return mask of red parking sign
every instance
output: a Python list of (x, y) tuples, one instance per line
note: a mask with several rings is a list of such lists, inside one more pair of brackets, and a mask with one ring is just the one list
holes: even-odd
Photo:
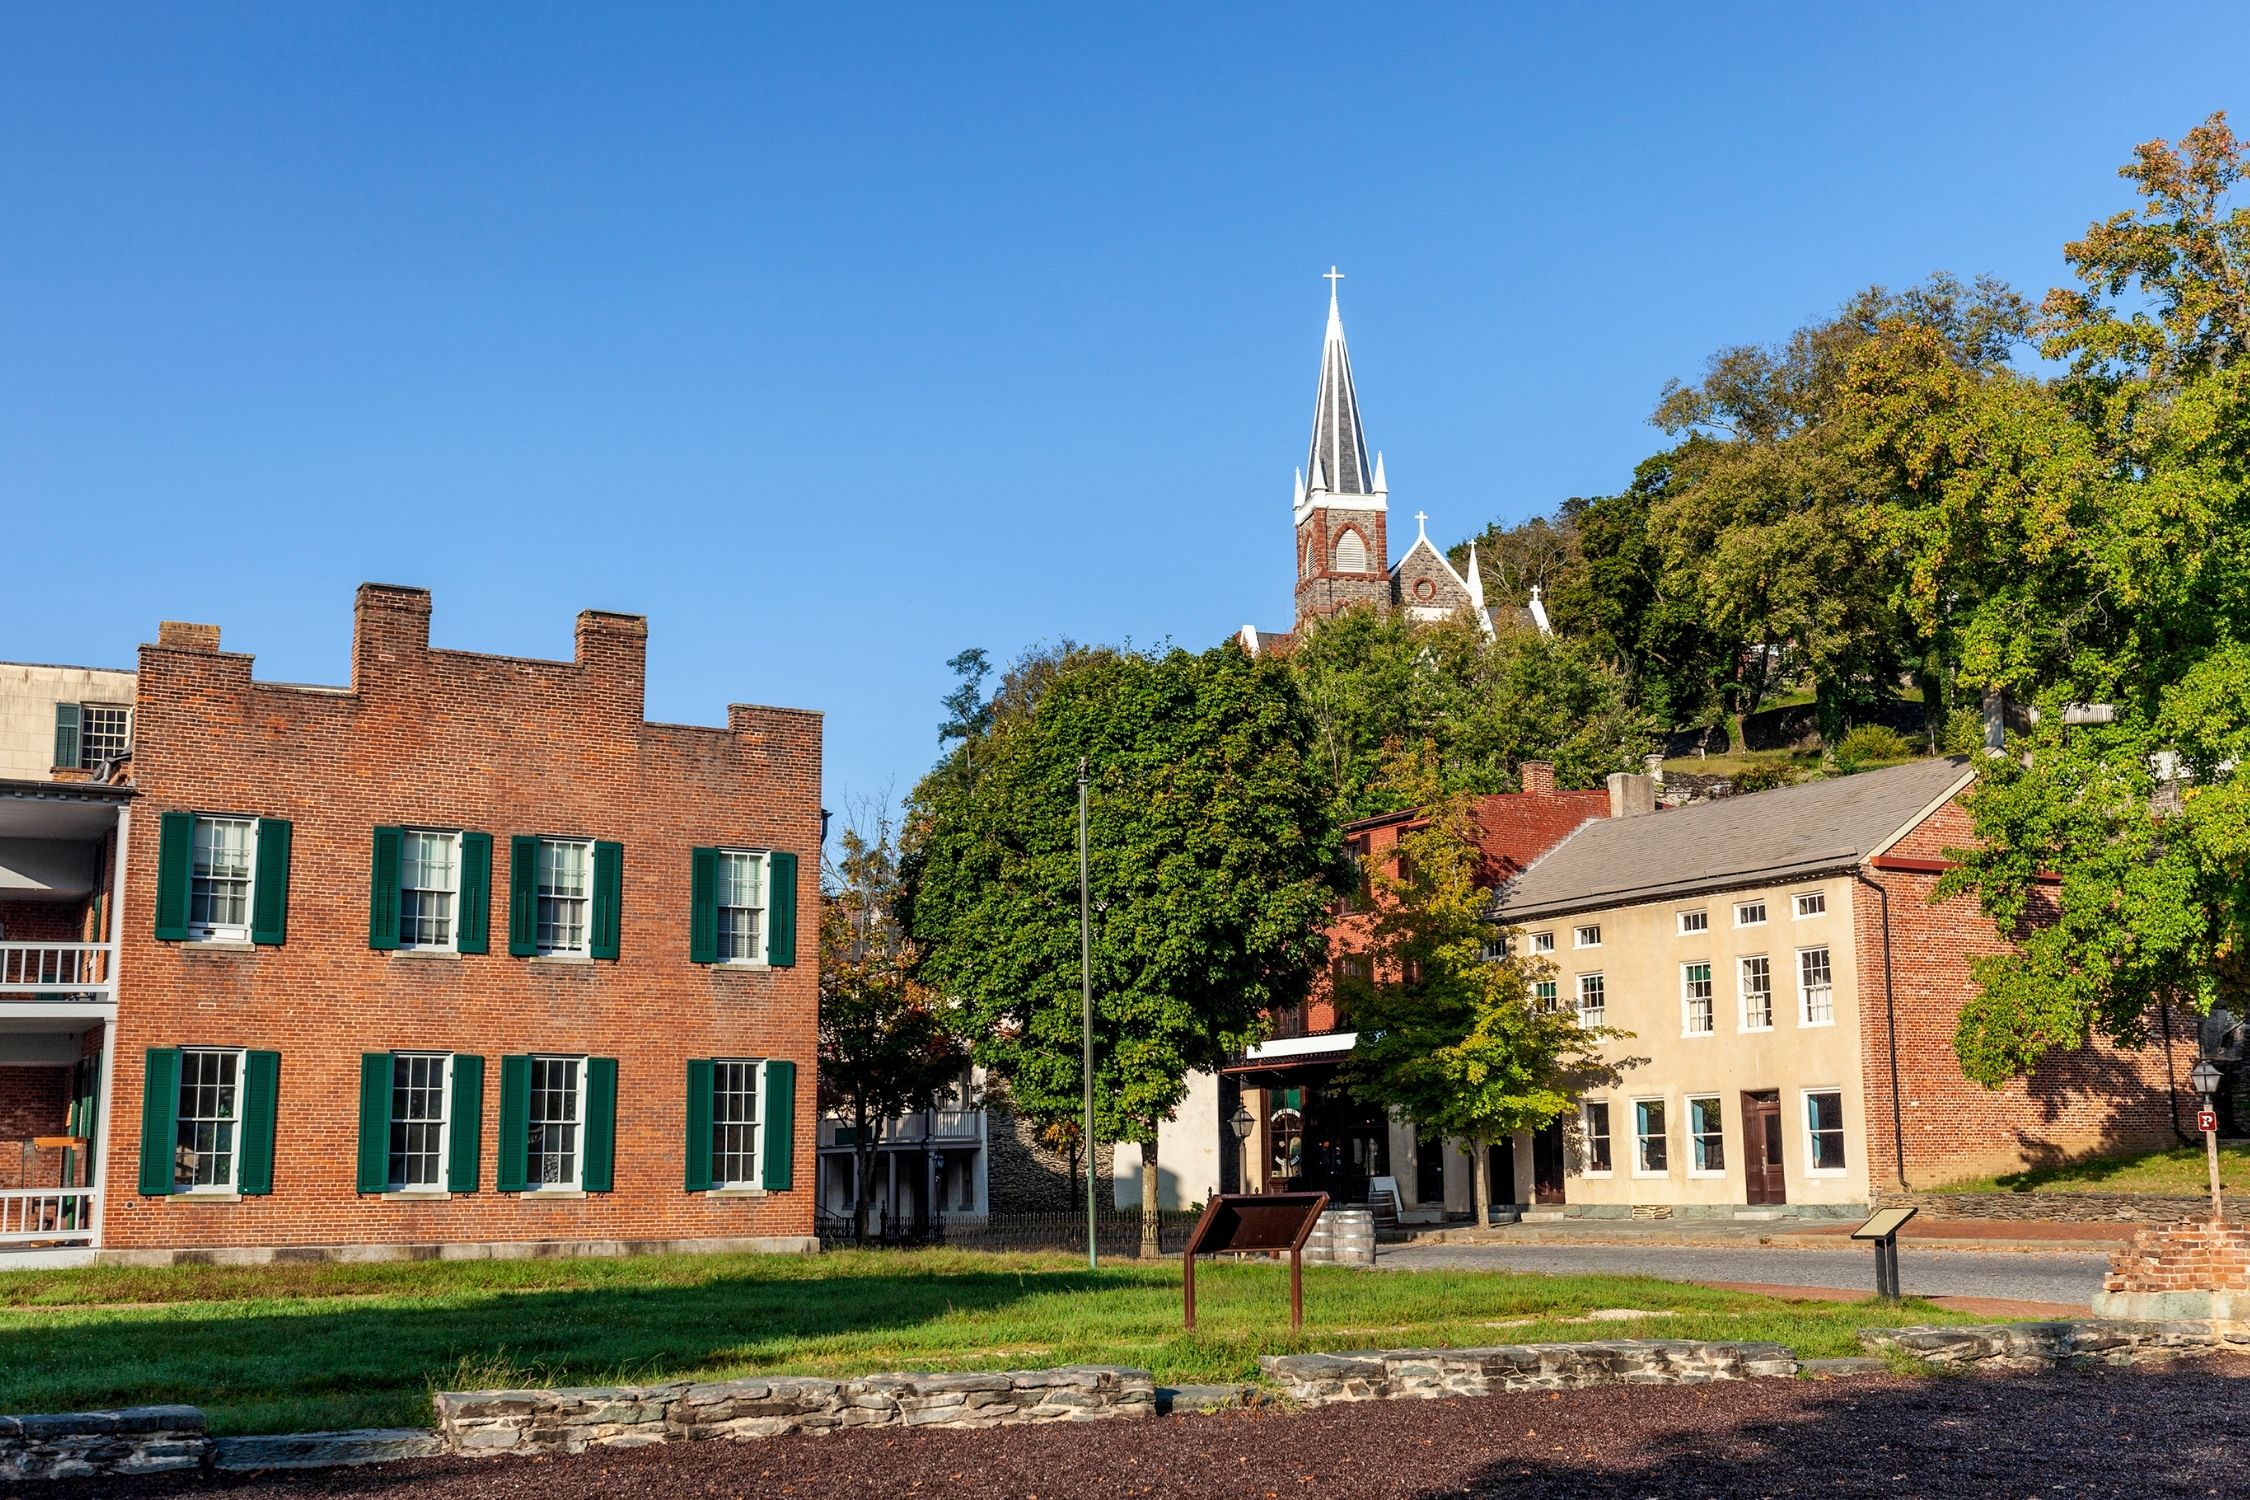
[(2218, 1129), (2216, 1112), (2212, 1110), (2206, 1109), (2198, 1111), (2197, 1122), (2197, 1129), (2204, 1132), (2214, 1132)]

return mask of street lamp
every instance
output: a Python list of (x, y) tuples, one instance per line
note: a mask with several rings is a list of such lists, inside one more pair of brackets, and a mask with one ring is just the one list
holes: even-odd
[(2189, 1073), (2188, 1080), (2203, 1101), (2198, 1120), (2205, 1137), (2214, 1223), (2224, 1220), (2217, 1149), (2217, 1121), (2215, 1098), (2223, 1078), (2221, 1071), (2209, 1058), (2199, 1058)]
[(1237, 1143), (1247, 1141), (1255, 1128), (1255, 1119), (1245, 1104), (1238, 1103), (1238, 1107), (1229, 1120), (1229, 1126)]

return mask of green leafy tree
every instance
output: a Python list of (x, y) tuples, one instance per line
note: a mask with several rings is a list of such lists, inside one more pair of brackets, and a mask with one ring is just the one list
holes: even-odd
[(1561, 786), (1595, 786), (1611, 771), (1636, 768), (1653, 744), (1650, 719), (1628, 705), (1625, 679), (1584, 641), (1508, 629), (1489, 639), (1472, 618), (1417, 623), (1403, 612), (1360, 608), (1314, 623), (1286, 661), (1311, 712), (1313, 755), (1332, 788), (1338, 816), (1346, 820), (1400, 809), (1398, 789), (1381, 774), (1387, 744), (1432, 742), (1443, 789), (1449, 793), (1502, 793), (1519, 789), (1517, 768), (1526, 758), (1551, 761)]
[(1357, 1095), (1403, 1112), (1424, 1129), (1471, 1141), (1475, 1204), (1491, 1202), (1487, 1146), (1518, 1130), (1537, 1130), (1570, 1109), (1585, 1090), (1616, 1074), (1598, 1054), (1598, 1043), (1623, 1032), (1579, 1025), (1574, 1015), (1539, 1003), (1533, 987), (1552, 967), (1524, 956), (1490, 960), (1486, 947), (1497, 935), (1487, 916), (1489, 894), (1475, 883), (1482, 856), (1475, 835), (1471, 798), (1445, 791), (1435, 746), (1425, 742), (1412, 753), (1393, 747), (1384, 775), (1397, 799), (1422, 809), (1423, 817), (1399, 839), (1396, 859), (1369, 875), (1374, 894), (1369, 975), (1345, 982), (1339, 995), (1359, 1036), (1348, 1070)]
[(955, 750), (979, 756), (975, 782), (935, 769), (910, 800), (908, 875), (912, 933), (924, 946), (920, 977), (958, 1005), (975, 1057), (1002, 1080), (1015, 1109), (1043, 1125), (1074, 1118), (1081, 1104), (1077, 779), (1081, 760), (1091, 768), (1090, 829), (1096, 1129), (1101, 1138), (1136, 1142), (1142, 1150), (1143, 1254), (1157, 1253), (1158, 1126), (1178, 1108), (1189, 1072), (1216, 1067), (1256, 1035), (1266, 1009), (1301, 999), (1323, 952), (1320, 934), (1339, 854), (1325, 776), (1306, 750), (1313, 731), (1289, 669), (1229, 645), (1199, 654), (1064, 650), (1020, 663), (1004, 686), (989, 730)]
[(839, 836), (840, 853), (824, 872), (820, 933), (819, 1088), (823, 1110), (847, 1116), (852, 1122), (859, 1183), (855, 1212), (859, 1240), (868, 1238), (869, 1193), (880, 1132), (892, 1119), (931, 1107), (938, 1095), (960, 1077), (966, 1053), (930, 992), (913, 978), (915, 953), (898, 920), (899, 871), (887, 823), (879, 818), (867, 833), (847, 826)]
[[(1508, 527), (1494, 521), (1473, 539), (1489, 606), (1519, 608), (1528, 604), (1533, 588), (1541, 588), (1544, 600), (1551, 600), (1558, 590), (1567, 587), (1582, 567), (1575, 522), (1577, 511), (1585, 502), (1573, 499), (1551, 516), (1537, 516)], [(1449, 549), (1447, 555), (1457, 569), (1466, 569), (1471, 545), (1465, 541)]]

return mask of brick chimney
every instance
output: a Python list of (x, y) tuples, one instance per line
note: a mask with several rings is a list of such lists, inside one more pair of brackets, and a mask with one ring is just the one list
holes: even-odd
[(1544, 761), (1528, 760), (1520, 763), (1518, 769), (1520, 788), (1524, 794), (1543, 797), (1552, 796), (1555, 791), (1555, 772), (1552, 764)]
[(159, 626), (157, 645), (164, 648), (215, 654), (220, 650), (220, 627), (216, 625), (169, 621), (162, 621)]
[(422, 674), (422, 661), (429, 652), (431, 596), (427, 589), (363, 582), (356, 594), (352, 662), (352, 690), (366, 694), (377, 679)]
[(595, 701), (624, 722), (637, 725), (645, 712), (646, 617), (598, 610), (584, 610), (576, 618), (575, 661), (584, 672)]

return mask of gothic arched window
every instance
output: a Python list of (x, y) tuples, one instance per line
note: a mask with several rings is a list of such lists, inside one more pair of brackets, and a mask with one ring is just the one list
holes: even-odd
[(1335, 571), (1345, 573), (1365, 573), (1368, 569), (1368, 554), (1366, 544), (1357, 530), (1347, 529), (1341, 535), (1334, 546), (1333, 563)]

